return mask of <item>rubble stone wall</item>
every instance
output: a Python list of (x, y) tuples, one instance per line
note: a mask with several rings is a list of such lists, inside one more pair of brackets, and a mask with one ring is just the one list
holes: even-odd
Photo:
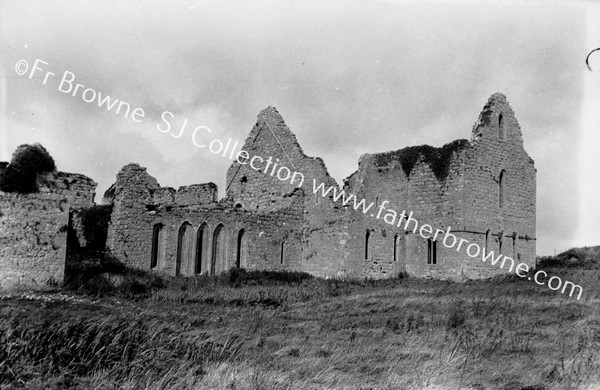
[(69, 202), (63, 195), (47, 193), (21, 194), (0, 192), (0, 289), (29, 288), (43, 288), (50, 284), (58, 284), (63, 282), (64, 276), (66, 244), (69, 216)]

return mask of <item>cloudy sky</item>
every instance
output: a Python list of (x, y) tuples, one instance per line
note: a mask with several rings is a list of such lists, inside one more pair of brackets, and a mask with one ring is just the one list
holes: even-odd
[[(409, 145), (428, 144), (439, 146), (458, 138), (470, 138), (471, 129), (488, 97), (497, 90), (506, 94), (520, 122), (526, 149), (537, 164), (538, 254), (550, 254), (577, 245), (600, 245), (600, 165), (599, 161), (600, 51), (590, 56), (591, 73), (584, 64), (587, 53), (600, 45), (600, 7), (592, 3), (539, 2), (430, 2), (425, 4), (389, 1), (207, 1), (203, 0), (147, 1), (4, 1), (0, 2), (0, 161), (7, 161), (18, 144), (40, 142), (50, 151), (61, 171), (84, 173), (98, 182), (101, 195), (123, 165), (134, 161), (145, 167), (165, 187), (212, 181), (218, 184), (222, 197), (229, 160), (194, 146), (190, 130), (203, 125), (213, 132), (204, 134), (204, 140), (230, 138), (243, 142), (259, 111), (270, 105), (277, 107), (309, 156), (321, 156), (338, 183), (356, 169), (362, 153), (395, 150)], [(143, 109), (145, 116), (137, 121), (82, 100), (84, 87)], [(75, 95), (59, 91), (60, 81), (66, 70), (83, 86)], [(185, 119), (188, 127), (179, 139), (158, 130), (164, 111), (171, 112), (172, 133), (178, 134)], [(37, 59), (39, 69), (31, 74)]]

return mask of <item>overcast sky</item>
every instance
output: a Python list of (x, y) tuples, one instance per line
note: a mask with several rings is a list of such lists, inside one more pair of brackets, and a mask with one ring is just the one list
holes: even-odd
[[(487, 98), (496, 91), (506, 94), (522, 127), (525, 148), (536, 162), (538, 254), (550, 254), (577, 245), (600, 245), (600, 166), (599, 161), (600, 51), (589, 58), (595, 73), (585, 67), (586, 54), (600, 45), (599, 8), (591, 3), (432, 2), (428, 4), (386, 1), (144, 1), (1, 1), (0, 7), (0, 161), (7, 161), (19, 144), (39, 142), (47, 148), (62, 171), (84, 173), (99, 183), (98, 193), (102, 195), (122, 166), (132, 161), (146, 167), (163, 187), (214, 181), (224, 196), (225, 173), (230, 160), (193, 146), (190, 129), (204, 125), (213, 131), (203, 140), (232, 138), (242, 143), (255, 122), (258, 112), (271, 104), (278, 109), (308, 155), (322, 157), (338, 184), (356, 169), (360, 154), (400, 149), (408, 145), (429, 144), (437, 147), (458, 138), (470, 138), (472, 128)], [(57, 89), (65, 70), (74, 74), (75, 82), (144, 110), (145, 116), (140, 123), (82, 100), (80, 91), (74, 97)], [(163, 111), (173, 112), (174, 133), (186, 118), (189, 126), (180, 139), (157, 130)], [(26, 59), (29, 72), (17, 75), (17, 62)], [(46, 62), (32, 77), (28, 78), (36, 58)], [(42, 84), (47, 70), (55, 74)]]

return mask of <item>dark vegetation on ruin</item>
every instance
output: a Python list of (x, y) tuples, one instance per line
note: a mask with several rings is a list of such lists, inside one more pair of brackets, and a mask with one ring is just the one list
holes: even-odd
[(407, 177), (409, 176), (417, 162), (422, 158), (429, 166), (438, 180), (444, 180), (447, 176), (449, 172), (449, 167), (454, 153), (466, 148), (469, 144), (468, 140), (464, 139), (459, 139), (446, 144), (440, 148), (433, 147), (428, 145), (412, 146), (395, 151), (375, 155), (375, 166), (379, 167), (388, 165), (393, 161), (399, 161)]
[(38, 191), (37, 180), (37, 173), (50, 172), (56, 170), (55, 162), (45, 148), (37, 143), (32, 145), (20, 145), (13, 154), (11, 162), (3, 169), (0, 175), (0, 190), (6, 192), (29, 193), (33, 193)]

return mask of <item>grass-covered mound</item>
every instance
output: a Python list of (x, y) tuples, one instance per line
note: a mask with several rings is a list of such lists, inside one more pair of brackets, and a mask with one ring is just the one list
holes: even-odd
[(537, 262), (538, 268), (554, 268), (552, 267), (560, 268), (583, 269), (600, 269), (600, 246), (590, 247), (572, 248), (555, 256), (549, 256), (539, 257)]

